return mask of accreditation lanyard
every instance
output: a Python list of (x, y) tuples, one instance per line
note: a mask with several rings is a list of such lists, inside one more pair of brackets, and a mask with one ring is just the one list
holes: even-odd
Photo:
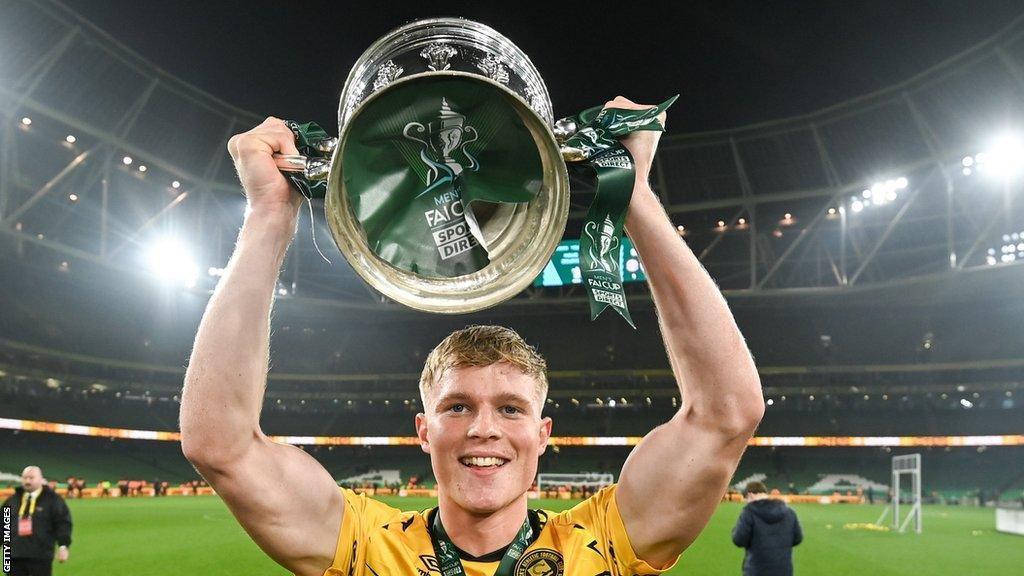
[[(441, 522), (439, 509), (434, 514), (432, 528), (435, 554), (437, 558), (442, 576), (465, 576), (465, 571), (456, 548), (448, 536)], [(510, 576), (516, 563), (533, 539), (533, 530), (528, 515), (526, 519), (501, 560), (494, 576)]]
[(25, 517), (26, 508), (28, 508), (28, 516), (30, 517), (34, 514), (37, 498), (33, 497), (29, 492), (25, 492), (23, 496), (19, 510), (19, 517)]

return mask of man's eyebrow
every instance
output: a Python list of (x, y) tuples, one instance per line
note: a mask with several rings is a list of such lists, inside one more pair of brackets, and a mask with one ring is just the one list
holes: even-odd
[(437, 399), (437, 404), (442, 404), (454, 401), (466, 401), (470, 400), (470, 396), (464, 393), (460, 392), (455, 392), (451, 393), (448, 393), (442, 396)]
[(505, 402), (516, 402), (524, 404), (528, 404), (532, 401), (527, 397), (518, 393), (510, 392), (505, 392), (497, 395), (497, 400)]
[[(514, 392), (504, 392), (496, 395), (495, 398), (498, 402), (514, 402), (524, 404), (528, 404), (532, 401), (528, 397)], [(469, 401), (472, 399), (470, 395), (462, 392), (453, 392), (443, 395), (436, 400), (438, 405), (444, 404), (456, 401)]]

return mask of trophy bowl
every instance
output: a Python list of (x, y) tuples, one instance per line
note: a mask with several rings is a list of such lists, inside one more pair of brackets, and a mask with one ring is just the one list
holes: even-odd
[(337, 246), (358, 274), (384, 296), (415, 309), (438, 313), (467, 313), (495, 305), (517, 295), (541, 273), (562, 237), (569, 210), (569, 178), (554, 132), (552, 107), (544, 82), (526, 55), (505, 37), (485, 25), (459, 18), (436, 18), (413, 22), (390, 32), (374, 43), (355, 63), (342, 90), (338, 109), (339, 135), (327, 170), (326, 217)]

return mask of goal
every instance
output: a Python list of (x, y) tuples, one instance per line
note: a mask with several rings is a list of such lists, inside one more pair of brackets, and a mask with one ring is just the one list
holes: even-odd
[[(892, 464), (891, 504), (883, 512), (876, 523), (881, 526), (887, 515), (891, 515), (891, 529), (904, 533), (913, 520), (915, 533), (922, 533), (921, 484), (921, 454), (916, 454), (893, 456)], [(910, 508), (905, 517), (901, 517), (901, 503), (909, 504)], [(908, 476), (908, 481), (906, 494), (902, 488), (901, 483), (904, 476)]]
[(537, 475), (537, 487), (540, 492), (554, 490), (567, 486), (571, 488), (585, 488), (595, 491), (614, 483), (614, 476), (610, 473), (588, 472), (580, 473), (542, 473)]

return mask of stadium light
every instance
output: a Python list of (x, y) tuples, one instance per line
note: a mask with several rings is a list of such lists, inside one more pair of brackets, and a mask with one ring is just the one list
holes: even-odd
[(133, 163), (133, 159), (129, 156), (128, 157), (127, 155), (122, 158), (122, 162), (125, 166), (129, 166)]
[(173, 182), (172, 180), (171, 187), (174, 189), (179, 189), (181, 185), (180, 181), (176, 180), (174, 180)]
[(970, 401), (965, 398), (961, 398), (960, 400), (960, 404), (963, 408), (968, 409), (972, 408), (974, 406), (973, 402)]
[(68, 197), (71, 202), (77, 202), (79, 198), (80, 197), (76, 194), (74, 193), (70, 193)]
[[(902, 176), (897, 178), (874, 182), (871, 187), (863, 189), (861, 193), (850, 197), (849, 202), (851, 212), (858, 213), (862, 212), (865, 208), (873, 206), (882, 206), (895, 201), (899, 195), (899, 191), (906, 189), (909, 184), (909, 180)], [(830, 209), (829, 214), (834, 215), (834, 211)]]
[(962, 162), (965, 175), (970, 175), (972, 170), (981, 173), (989, 177), (1000, 181), (1007, 182), (1015, 179), (1024, 172), (1024, 141), (1019, 134), (1012, 132), (1006, 132), (994, 137), (985, 151), (978, 153), (972, 157), (965, 157)]
[(70, 134), (69, 134), (65, 137), (65, 141), (69, 144), (74, 144), (77, 140), (75, 136)]
[(138, 167), (138, 171), (141, 172), (146, 172), (147, 170), (147, 166), (143, 165), (141, 165)]
[(32, 119), (28, 117), (24, 117), (20, 120), (22, 125), (27, 127), (31, 125), (32, 123)]
[(154, 274), (163, 281), (168, 284), (191, 288), (195, 286), (199, 273), (199, 269), (187, 248), (175, 239), (165, 238), (156, 242), (148, 252), (147, 257), (149, 267)]

